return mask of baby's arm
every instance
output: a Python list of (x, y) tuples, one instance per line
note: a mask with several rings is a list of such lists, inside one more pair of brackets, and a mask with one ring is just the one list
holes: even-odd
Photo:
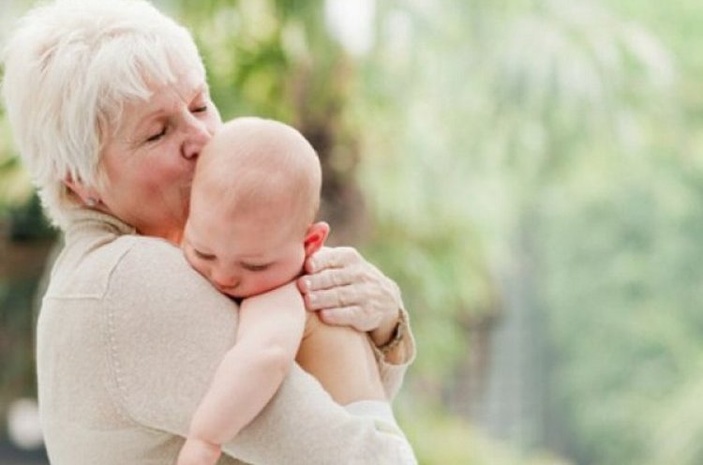
[(267, 293), (244, 300), (240, 307), (236, 342), (221, 362), (215, 374), (208, 391), (197, 409), (191, 422), (189, 435), (179, 455), (178, 465), (195, 465), (214, 464), (220, 456), (220, 444), (230, 440), (259, 413), (273, 396), (291, 367), (300, 343), (304, 328), (306, 314), (301, 296), (293, 282)]

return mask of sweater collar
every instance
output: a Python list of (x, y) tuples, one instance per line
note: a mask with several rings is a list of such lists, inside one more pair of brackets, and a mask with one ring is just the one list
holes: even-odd
[(76, 209), (69, 213), (70, 222), (68, 227), (65, 231), (66, 235), (76, 234), (83, 230), (99, 228), (117, 235), (130, 235), (137, 234), (136, 228), (109, 214), (86, 208), (76, 208)]

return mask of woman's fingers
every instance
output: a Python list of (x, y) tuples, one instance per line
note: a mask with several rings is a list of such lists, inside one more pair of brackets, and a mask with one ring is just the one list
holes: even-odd
[(328, 247), (324, 247), (308, 258), (305, 264), (305, 269), (307, 273), (314, 274), (329, 269), (341, 269), (349, 267), (356, 263), (360, 263), (365, 261), (361, 256), (356, 249), (349, 247), (338, 247), (332, 248)]
[(381, 333), (387, 333), (396, 323), (402, 304), (398, 287), (374, 266), (363, 258), (354, 248), (348, 247), (329, 248), (325, 247), (307, 259), (306, 266), (307, 274), (299, 279), (298, 286), (305, 299), (306, 308), (311, 311), (318, 311), (322, 321), (329, 324), (349, 326), (361, 331), (371, 331), (376, 335), (378, 328), (382, 329)]

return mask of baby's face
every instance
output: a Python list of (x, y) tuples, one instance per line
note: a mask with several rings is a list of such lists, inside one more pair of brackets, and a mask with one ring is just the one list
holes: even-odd
[(294, 279), (301, 273), (305, 258), (304, 235), (291, 234), (290, 229), (281, 218), (285, 218), (285, 213), (275, 218), (267, 212), (241, 215), (234, 220), (223, 218), (218, 214), (217, 208), (211, 205), (201, 205), (193, 209), (185, 229), (183, 248), (187, 259), (194, 268), (214, 284), (218, 290), (233, 297), (243, 298), (262, 293), (280, 286)]

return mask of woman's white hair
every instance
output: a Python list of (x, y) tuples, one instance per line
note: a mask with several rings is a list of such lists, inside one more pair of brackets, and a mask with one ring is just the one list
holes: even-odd
[(5, 46), (3, 55), (4, 69), (2, 91), (9, 120), (17, 146), (42, 200), (46, 213), (55, 225), (65, 228), (67, 224), (67, 213), (79, 205), (79, 199), (68, 190), (64, 182), (69, 178), (89, 186), (99, 186), (101, 145), (107, 135), (121, 124), (121, 112), (126, 102), (148, 99), (155, 86), (175, 82), (178, 72), (195, 69), (205, 73), (201, 58), (192, 37), (188, 31), (147, 2), (139, 0), (56, 0), (51, 3), (31, 9), (18, 23)]

